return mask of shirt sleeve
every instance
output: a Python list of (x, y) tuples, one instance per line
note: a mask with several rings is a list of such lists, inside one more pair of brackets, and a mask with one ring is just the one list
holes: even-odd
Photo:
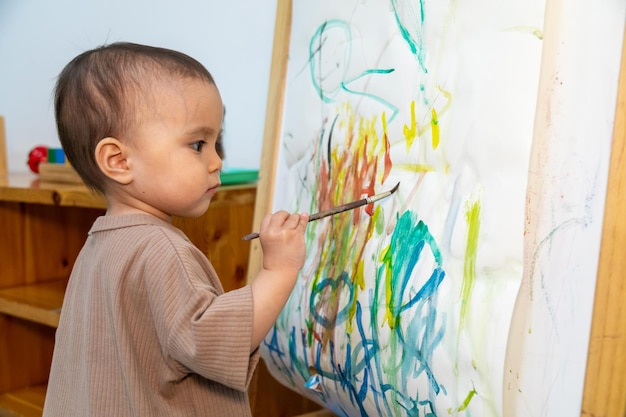
[(246, 391), (259, 358), (258, 348), (251, 354), (253, 315), (253, 299), (250, 285), (224, 293), (214, 270), (205, 256), (189, 242), (171, 242), (171, 247), (164, 246), (162, 254), (155, 258), (155, 262), (146, 266), (147, 288), (158, 335), (164, 354), (173, 364), (182, 377), (189, 373), (194, 373), (239, 391)]

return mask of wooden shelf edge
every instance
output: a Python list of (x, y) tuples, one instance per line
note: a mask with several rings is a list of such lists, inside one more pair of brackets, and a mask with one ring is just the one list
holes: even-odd
[(0, 394), (0, 416), (42, 417), (43, 412), (43, 407), (45, 399), (46, 385), (39, 385)]
[(95, 193), (90, 191), (86, 186), (78, 184), (46, 183), (42, 181), (37, 175), (29, 173), (9, 173), (7, 178), (0, 180), (0, 201), (17, 202), (62, 206), (75, 206), (89, 208), (106, 208), (106, 203), (104, 197)]
[(56, 328), (58, 324), (67, 280), (63, 279), (43, 283), (0, 289), (0, 313), (29, 321)]
[[(72, 207), (97, 208), (106, 208), (106, 202), (103, 196), (89, 190), (86, 186), (78, 184), (66, 184), (41, 181), (39, 177), (33, 174), (25, 173), (13, 173), (5, 177), (0, 177), (0, 201), (27, 203)], [(256, 189), (257, 183), (248, 183), (225, 185), (219, 188), (212, 205), (232, 204), (234, 202), (241, 204), (247, 204), (256, 197), (251, 193), (251, 197), (243, 193), (239, 195), (231, 193), (225, 193), (225, 191)]]

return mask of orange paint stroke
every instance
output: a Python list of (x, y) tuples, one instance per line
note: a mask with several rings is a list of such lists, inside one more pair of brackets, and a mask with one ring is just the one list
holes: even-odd
[[(376, 184), (380, 185), (380, 179), (389, 173), (391, 169), (390, 145), (385, 131), (381, 131), (378, 117), (366, 118), (356, 115), (348, 102), (338, 109), (336, 120), (328, 134), (328, 143), (323, 136), (318, 137), (317, 151), (313, 157), (321, 175), (315, 194), (314, 204), (336, 205), (362, 198), (364, 194), (374, 196)], [(356, 290), (352, 296), (357, 296), (363, 277), (358, 274), (363, 272), (359, 267), (365, 246), (375, 229), (375, 219), (381, 215), (379, 207), (374, 206), (361, 210), (354, 210), (311, 225), (311, 231), (315, 231), (318, 261), (307, 276), (312, 289), (324, 280), (341, 278), (343, 272), (348, 272), (347, 282)], [(326, 320), (311, 324), (312, 339), (318, 340), (325, 350), (334, 336), (334, 323), (341, 311), (341, 305), (345, 301), (351, 308), (347, 325), (351, 325), (355, 312), (354, 299), (342, 300), (344, 296), (338, 286), (331, 284), (319, 293), (312, 306)]]

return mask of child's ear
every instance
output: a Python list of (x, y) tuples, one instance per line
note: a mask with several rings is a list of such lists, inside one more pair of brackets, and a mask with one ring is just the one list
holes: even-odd
[(108, 177), (117, 183), (125, 185), (132, 182), (132, 173), (127, 158), (127, 150), (124, 144), (115, 138), (108, 137), (99, 141), (96, 146), (95, 153), (96, 162), (103, 173)]

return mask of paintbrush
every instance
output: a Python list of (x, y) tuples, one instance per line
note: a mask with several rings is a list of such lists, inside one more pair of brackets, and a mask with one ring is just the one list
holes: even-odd
[[(399, 181), (392, 189), (372, 196), (338, 206), (313, 214), (309, 218), (309, 222), (317, 220), (340, 213), (373, 203), (389, 196), (395, 192), (399, 187)], [(259, 232), (255, 232), (245, 235), (241, 240), (251, 240), (259, 237)]]

